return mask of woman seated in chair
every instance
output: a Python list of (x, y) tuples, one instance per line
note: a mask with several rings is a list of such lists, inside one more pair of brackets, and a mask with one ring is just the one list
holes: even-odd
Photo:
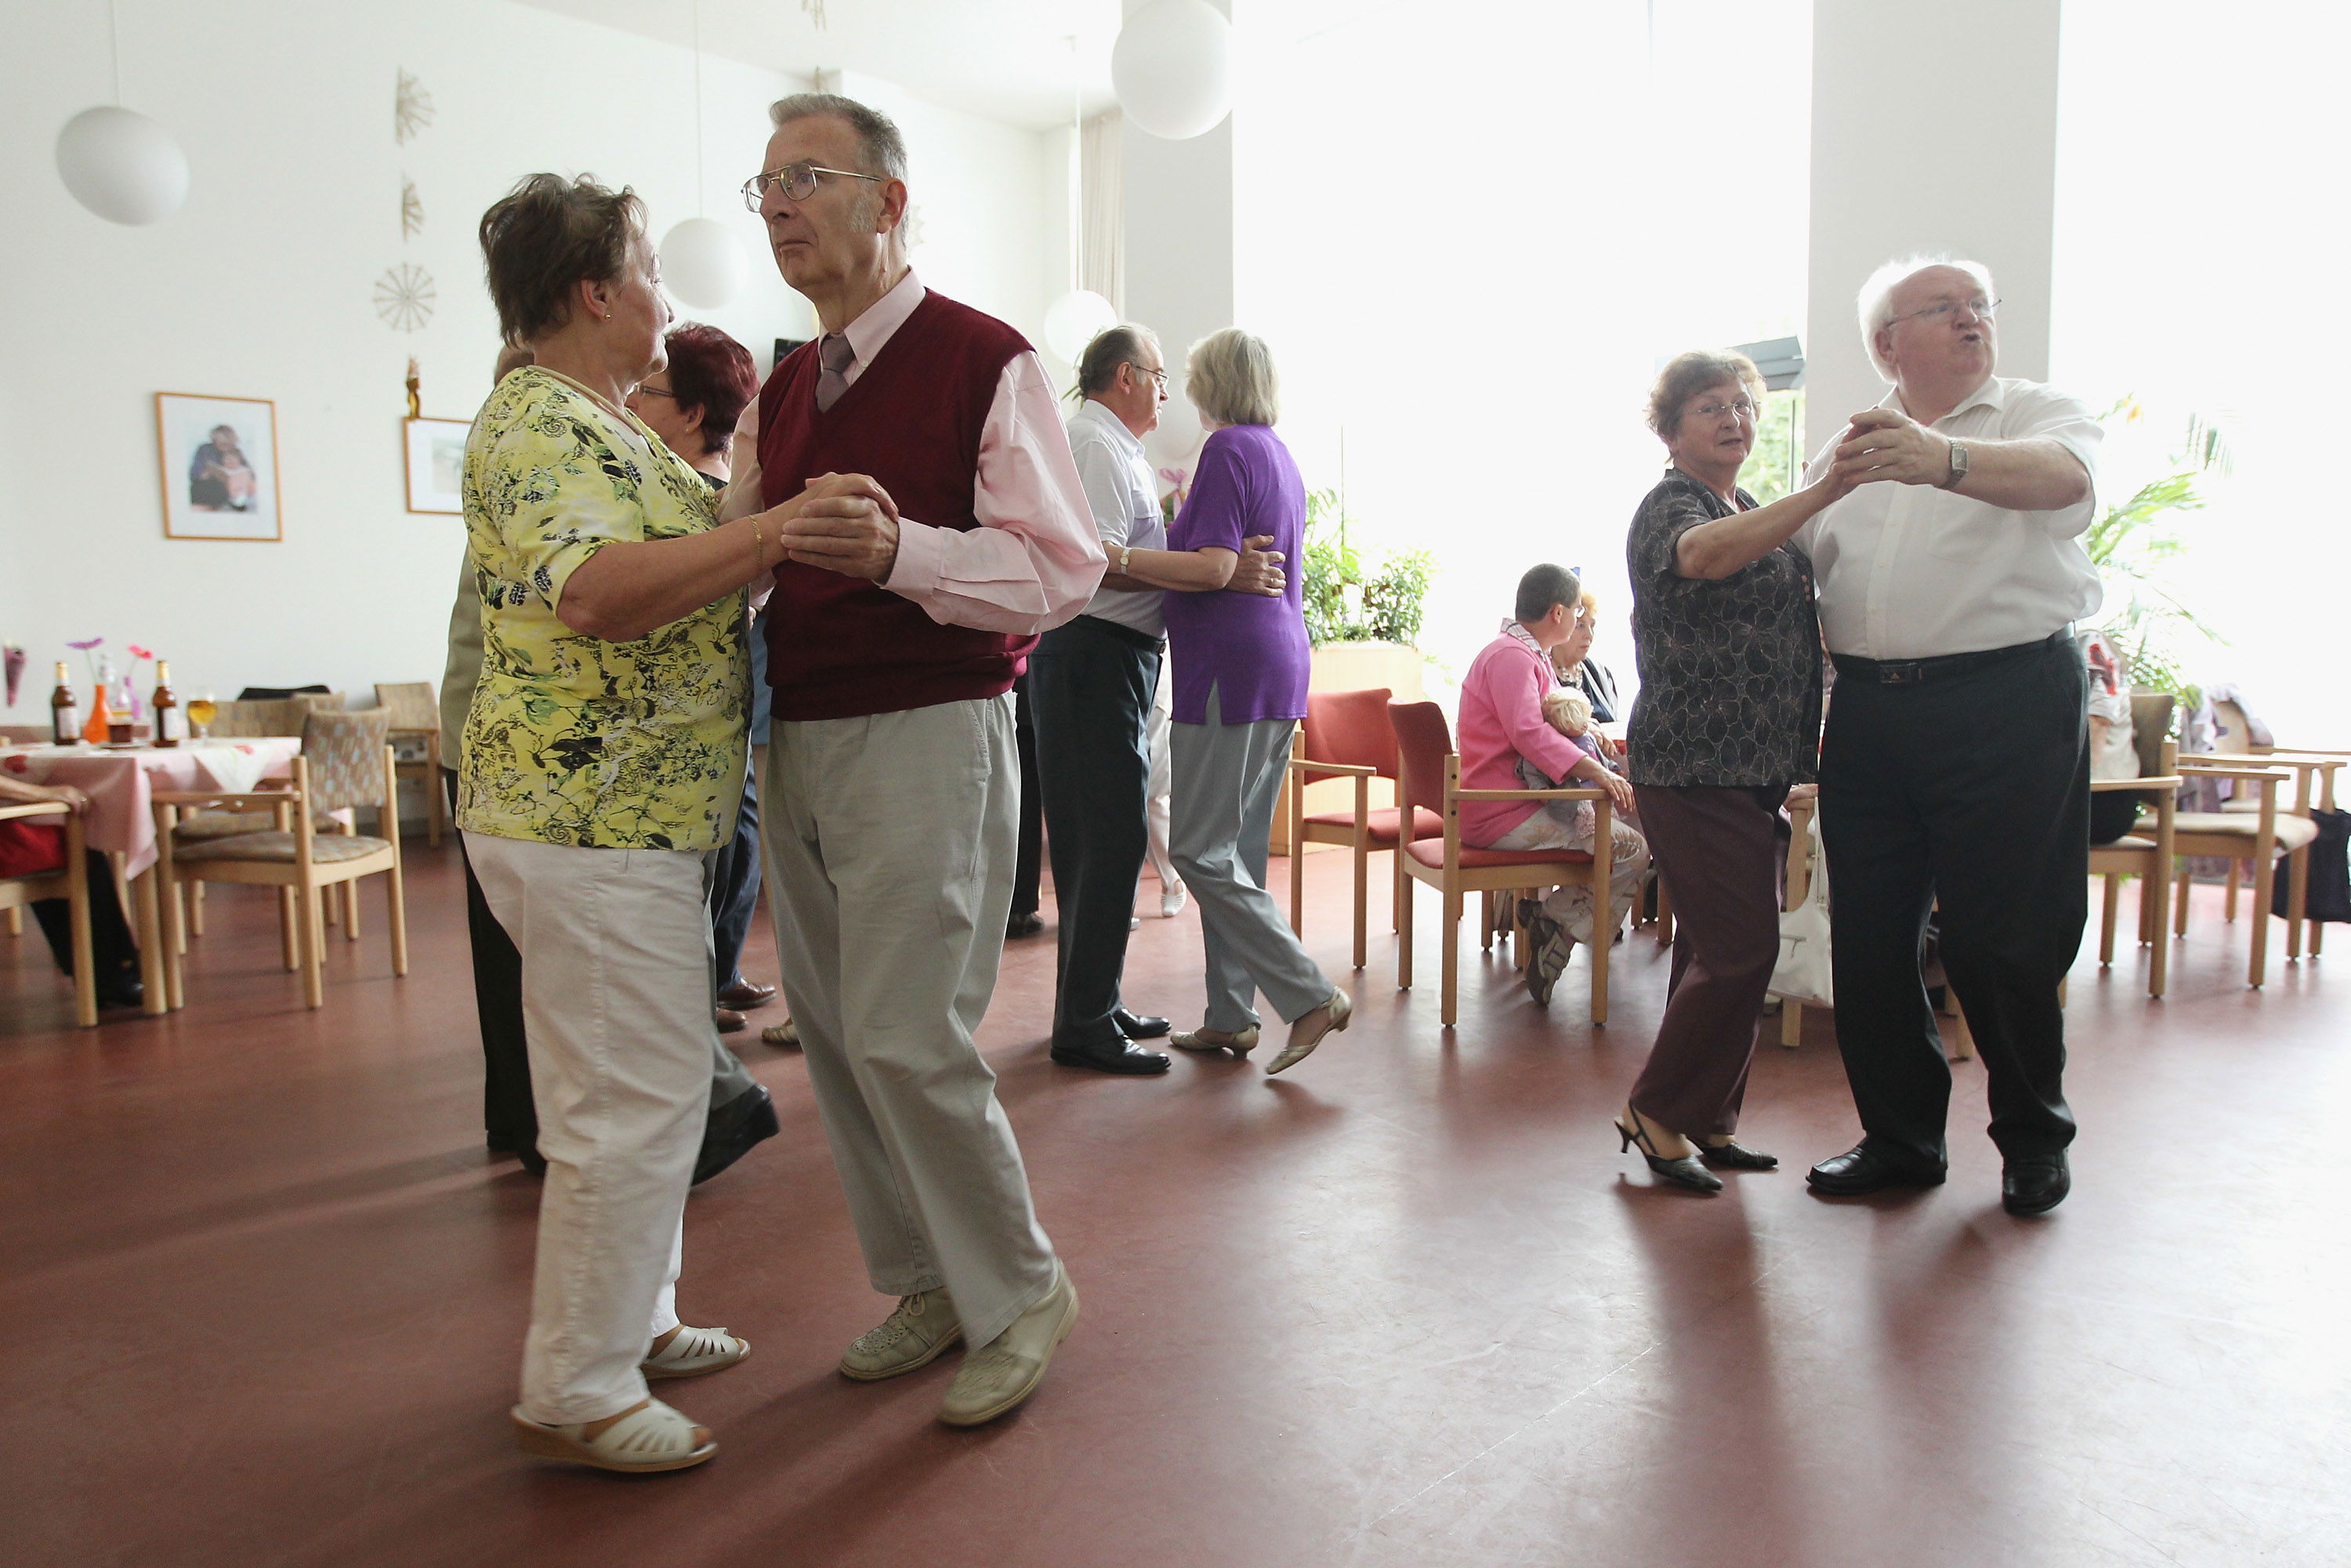
[[(144, 999), (138, 948), (120, 905), (110, 864), (103, 852), (86, 851), (96, 997), (100, 1006), (139, 1007)], [(57, 818), (34, 818), (0, 822), (0, 878), (52, 874), (64, 867), (65, 838)], [(69, 912), (64, 898), (35, 901), (31, 906), (60, 970), (69, 977), (73, 974)], [(62, 801), (77, 811), (87, 810), (89, 802), (81, 791), (70, 786), (40, 786), (0, 776), (0, 806)]]
[[(1471, 789), (1568, 787), (1604, 789), (1613, 803), (1609, 934), (1619, 928), (1647, 868), (1648, 852), (1641, 834), (1625, 818), (1635, 805), (1631, 788), (1593, 750), (1573, 739), (1546, 715), (1546, 697), (1560, 689), (1552, 653), (1578, 635), (1581, 585), (1575, 575), (1554, 564), (1531, 568), (1519, 585), (1513, 618), (1504, 621), (1499, 636), (1477, 655), (1462, 684), (1458, 713), (1461, 785)], [(1593, 850), (1597, 818), (1590, 800), (1463, 802), (1462, 841), (1469, 846), (1506, 851)], [(1531, 946), (1526, 980), (1535, 1000), (1545, 1005), (1574, 941), (1596, 941), (1592, 889), (1575, 884), (1552, 889), (1538, 906), (1524, 910)]]

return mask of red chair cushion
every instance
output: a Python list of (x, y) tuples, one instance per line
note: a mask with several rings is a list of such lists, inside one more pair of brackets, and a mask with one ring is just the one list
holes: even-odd
[(1374, 768), (1380, 777), (1395, 778), (1396, 768), (1396, 741), (1387, 716), (1392, 694), (1387, 687), (1347, 692), (1309, 692), (1301, 736), (1305, 758)]
[(0, 877), (45, 875), (57, 872), (65, 867), (66, 832), (58, 819), (0, 821)]
[[(1586, 865), (1593, 863), (1593, 856), (1585, 852), (1563, 851), (1510, 852), (1463, 847), (1458, 864), (1463, 870), (1516, 866)], [(1409, 845), (1406, 852), (1416, 860), (1434, 869), (1442, 869), (1445, 862), (1445, 845), (1441, 839), (1435, 841), (1421, 841)]]
[[(1369, 841), (1377, 846), (1393, 848), (1397, 840), (1400, 813), (1399, 809), (1376, 809), (1368, 812)], [(1425, 809), (1416, 809), (1415, 815), (1415, 838), (1442, 838), (1443, 820), (1437, 814)], [(1303, 819), (1308, 825), (1330, 827), (1343, 831), (1351, 830), (1354, 820), (1352, 812), (1310, 814)]]

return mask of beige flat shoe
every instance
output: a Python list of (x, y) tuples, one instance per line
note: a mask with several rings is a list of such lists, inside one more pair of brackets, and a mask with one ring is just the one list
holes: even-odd
[(764, 1028), (759, 1035), (762, 1042), (770, 1046), (798, 1048), (802, 1043), (796, 1020), (788, 1018), (780, 1023)]
[(857, 1381), (877, 1381), (909, 1373), (927, 1364), (963, 1339), (962, 1326), (948, 1292), (942, 1288), (904, 1297), (885, 1321), (853, 1342), (840, 1364), (841, 1375)]
[(752, 1354), (748, 1341), (734, 1336), (724, 1326), (708, 1329), (682, 1325), (667, 1344), (641, 1362), (641, 1372), (649, 1379), (679, 1378), (704, 1375), (735, 1365)]
[(1064, 1268), (1057, 1259), (1054, 1284), (1046, 1296), (989, 1344), (969, 1352), (951, 1385), (939, 1415), (943, 1423), (961, 1427), (978, 1426), (1008, 1413), (1028, 1399), (1041, 1382), (1056, 1347), (1067, 1338), (1078, 1316), (1078, 1297)]
[(1347, 992), (1336, 988), (1327, 1001), (1294, 1021), (1286, 1047), (1267, 1069), (1269, 1075), (1278, 1074), (1310, 1055), (1327, 1035), (1343, 1030), (1351, 1020), (1353, 1007)]
[(1260, 1028), (1252, 1026), (1236, 1033), (1206, 1029), (1176, 1032), (1170, 1036), (1168, 1043), (1176, 1048), (1197, 1052), (1230, 1051), (1236, 1058), (1244, 1058), (1259, 1045), (1261, 1036)]
[(703, 1464), (717, 1451), (714, 1437), (675, 1409), (655, 1399), (625, 1416), (591, 1439), (580, 1436), (589, 1422), (550, 1427), (527, 1418), (517, 1406), (510, 1413), (521, 1450), (533, 1455), (619, 1472), (645, 1473), (680, 1469)]

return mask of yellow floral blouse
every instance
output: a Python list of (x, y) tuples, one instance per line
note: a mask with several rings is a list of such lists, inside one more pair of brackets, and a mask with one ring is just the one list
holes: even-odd
[(507, 376), (479, 413), (467, 442), (462, 485), (471, 563), (483, 608), (483, 673), (465, 725), (458, 822), (474, 832), (580, 847), (713, 850), (731, 839), (746, 768), (748, 674), (745, 595), (738, 591), (628, 643), (573, 632), (555, 614), (568, 577), (607, 543), (677, 538), (714, 527), (714, 497), (705, 480), (638, 423), (622, 423), (569, 378), (529, 366)]

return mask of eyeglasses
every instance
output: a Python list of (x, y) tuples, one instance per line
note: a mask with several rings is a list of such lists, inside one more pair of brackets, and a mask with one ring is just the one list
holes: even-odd
[(1151, 377), (1157, 382), (1159, 390), (1165, 394), (1170, 385), (1168, 374), (1164, 369), (1155, 369), (1139, 364), (1134, 361), (1125, 361), (1128, 367), (1144, 375)]
[(1734, 413), (1742, 421), (1754, 421), (1758, 414), (1757, 405), (1750, 399), (1742, 397), (1729, 403), (1709, 402), (1691, 411), (1696, 417), (1704, 420), (1718, 420), (1726, 413)]
[(1973, 318), (1983, 320), (1992, 320), (2001, 302), (1998, 298), (1989, 299), (1980, 297), (1964, 302), (1948, 300), (1918, 310), (1890, 318), (1887, 326), (1913, 319), (1927, 319), (1939, 325), (1954, 318), (1957, 312), (1964, 309)]
[(805, 202), (816, 193), (820, 174), (876, 182), (883, 181), (884, 176), (821, 167), (804, 161), (758, 173), (740, 187), (748, 210), (759, 213), (767, 192), (780, 188), (787, 200), (796, 203)]
[(641, 384), (634, 390), (638, 394), (661, 396), (674, 401), (677, 395), (673, 391), (646, 384)]

